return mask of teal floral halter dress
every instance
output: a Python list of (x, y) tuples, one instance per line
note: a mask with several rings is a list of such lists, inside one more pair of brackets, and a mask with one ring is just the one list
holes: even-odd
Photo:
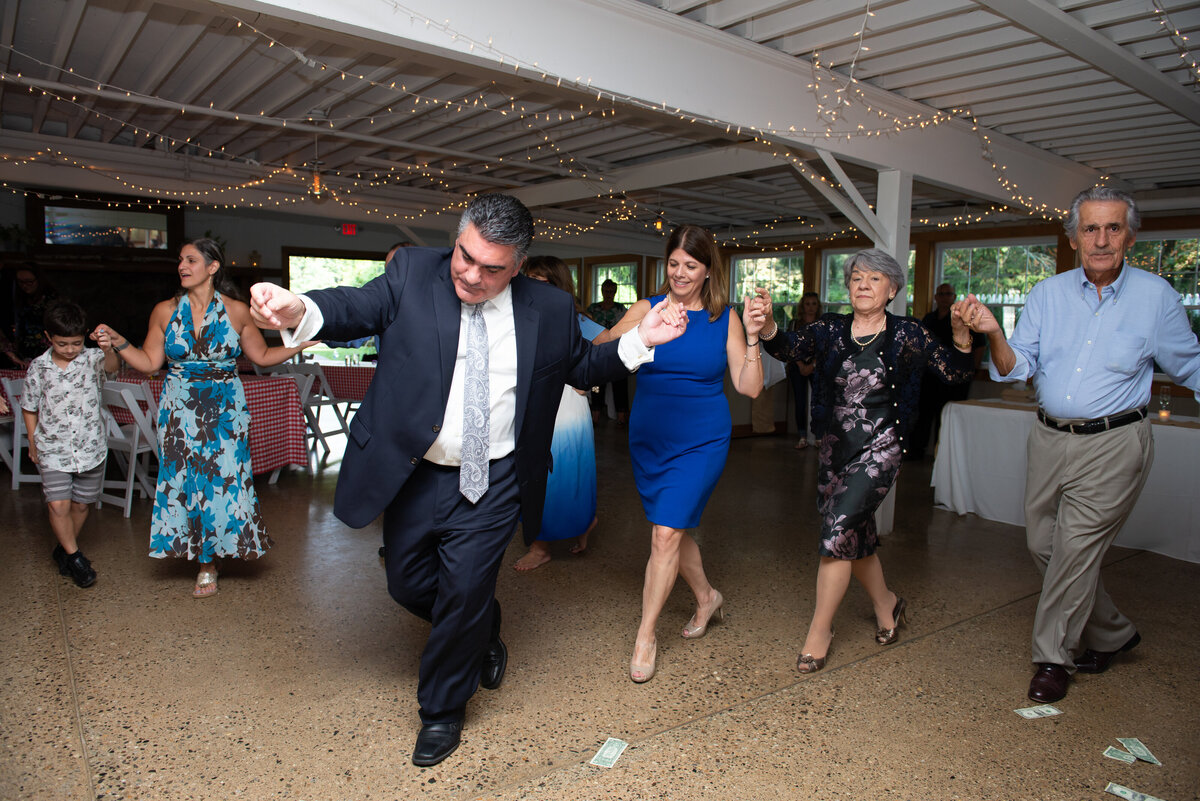
[(160, 400), (158, 420), (160, 466), (151, 527), (150, 557), (179, 557), (210, 563), (214, 557), (258, 558), (273, 544), (266, 532), (253, 483), (248, 440), (250, 417), (242, 383), (236, 372), (235, 358), (241, 353), (240, 337), (231, 324), (220, 294), (215, 294), (205, 313), (198, 339), (194, 334), (189, 299), (183, 294), (165, 330), (164, 348), (169, 367)]

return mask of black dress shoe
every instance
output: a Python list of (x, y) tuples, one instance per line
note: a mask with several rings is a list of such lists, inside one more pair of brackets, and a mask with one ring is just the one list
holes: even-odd
[(1066, 696), (1070, 676), (1063, 666), (1052, 664), (1040, 664), (1038, 670), (1031, 680), (1028, 695), (1030, 699), (1043, 703), (1053, 703)]
[(1075, 663), (1077, 670), (1084, 673), (1101, 673), (1107, 670), (1114, 657), (1120, 653), (1129, 651), (1136, 647), (1141, 641), (1140, 633), (1135, 632), (1132, 638), (1116, 651), (1111, 652), (1095, 651), (1091, 649), (1086, 650)]
[(90, 562), (78, 549), (74, 554), (67, 555), (64, 562), (67, 572), (78, 586), (82, 588), (90, 587), (96, 581), (97, 575)]
[(480, 682), (485, 689), (493, 690), (498, 688), (501, 684), (505, 673), (508, 655), (506, 647), (500, 638), (496, 637), (490, 643), (484, 654)]
[(455, 751), (460, 743), (462, 722), (424, 724), (418, 734), (412, 757), (412, 764), (423, 767), (432, 766), (438, 764)]

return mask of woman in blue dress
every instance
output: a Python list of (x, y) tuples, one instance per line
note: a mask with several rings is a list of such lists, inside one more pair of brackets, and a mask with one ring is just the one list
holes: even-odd
[[(527, 553), (515, 563), (514, 568), (523, 572), (533, 570), (551, 560), (549, 542), (575, 537), (576, 541), (570, 552), (577, 554), (583, 553), (587, 546), (588, 536), (597, 523), (597, 497), (594, 432), (587, 394), (565, 384), (556, 417), (551, 448), (551, 470), (548, 476), (541, 528)], [(573, 282), (567, 265), (558, 258), (550, 256), (535, 256), (528, 259), (523, 270), (528, 277), (548, 283), (575, 296)], [(584, 315), (576, 302), (577, 319), (582, 335), (590, 341), (606, 329)]]
[(150, 555), (155, 558), (180, 557), (199, 562), (200, 568), (192, 595), (199, 598), (217, 594), (217, 560), (221, 557), (258, 558), (271, 546), (254, 488), (248, 447), (249, 411), (234, 360), (243, 353), (258, 366), (282, 363), (309, 344), (295, 348), (269, 347), (251, 320), (248, 305), (230, 296), (236, 290), (224, 272), (221, 248), (212, 239), (198, 239), (182, 246), (178, 268), (181, 286), (177, 296), (154, 306), (145, 340), (140, 349), (107, 326), (98, 326), (96, 336), (101, 345), (108, 344), (133, 368), (149, 375), (169, 363), (158, 408), (159, 472), (152, 521)]
[(651, 307), (665, 295), (688, 311), (688, 326), (681, 338), (655, 348), (654, 361), (639, 368), (629, 430), (629, 445), (635, 480), (647, 517), (652, 525), (651, 553), (646, 569), (641, 620), (630, 665), (630, 678), (637, 683), (648, 681), (656, 670), (656, 623), (678, 575), (682, 575), (696, 597), (696, 612), (682, 630), (684, 639), (702, 638), (711, 620), (720, 616), (724, 598), (707, 580), (696, 541), (685, 530), (696, 527), (724, 466), (731, 435), (731, 417), (722, 385), (727, 367), (734, 390), (753, 399), (763, 389), (763, 376), (757, 336), (766, 319), (758, 304), (747, 303), (742, 319), (730, 313), (728, 277), (712, 234), (695, 225), (683, 225), (673, 231), (666, 247), (666, 285), (660, 295), (638, 301), (617, 325), (597, 340), (618, 337), (638, 324)]

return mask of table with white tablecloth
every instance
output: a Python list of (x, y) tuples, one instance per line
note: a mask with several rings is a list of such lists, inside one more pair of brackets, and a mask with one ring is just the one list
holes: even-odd
[[(950, 403), (943, 410), (940, 439), (932, 479), (935, 504), (960, 514), (973, 513), (987, 519), (1023, 526), (1026, 467), (1026, 443), (1031, 426), (1038, 425), (1035, 406), (981, 400)], [(1154, 459), (1151, 472), (1131, 516), (1115, 541), (1117, 545), (1149, 551), (1192, 562), (1200, 562), (1200, 470), (1196, 470), (1200, 451), (1200, 421), (1176, 418), (1163, 422), (1153, 415)]]

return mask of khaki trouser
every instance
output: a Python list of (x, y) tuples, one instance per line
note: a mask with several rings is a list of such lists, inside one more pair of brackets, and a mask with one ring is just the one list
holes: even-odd
[(1086, 649), (1115, 652), (1135, 634), (1134, 624), (1119, 612), (1104, 589), (1100, 574), (1102, 559), (1125, 522), (1140, 493), (1153, 460), (1153, 440), (1149, 418), (1105, 432), (1085, 435), (1056, 431), (1037, 421), (1028, 437), (1028, 464), (1025, 503), (1028, 548), (1044, 580), (1034, 622), (1032, 645), (1033, 662), (1055, 664), (1074, 672), (1074, 660)]

